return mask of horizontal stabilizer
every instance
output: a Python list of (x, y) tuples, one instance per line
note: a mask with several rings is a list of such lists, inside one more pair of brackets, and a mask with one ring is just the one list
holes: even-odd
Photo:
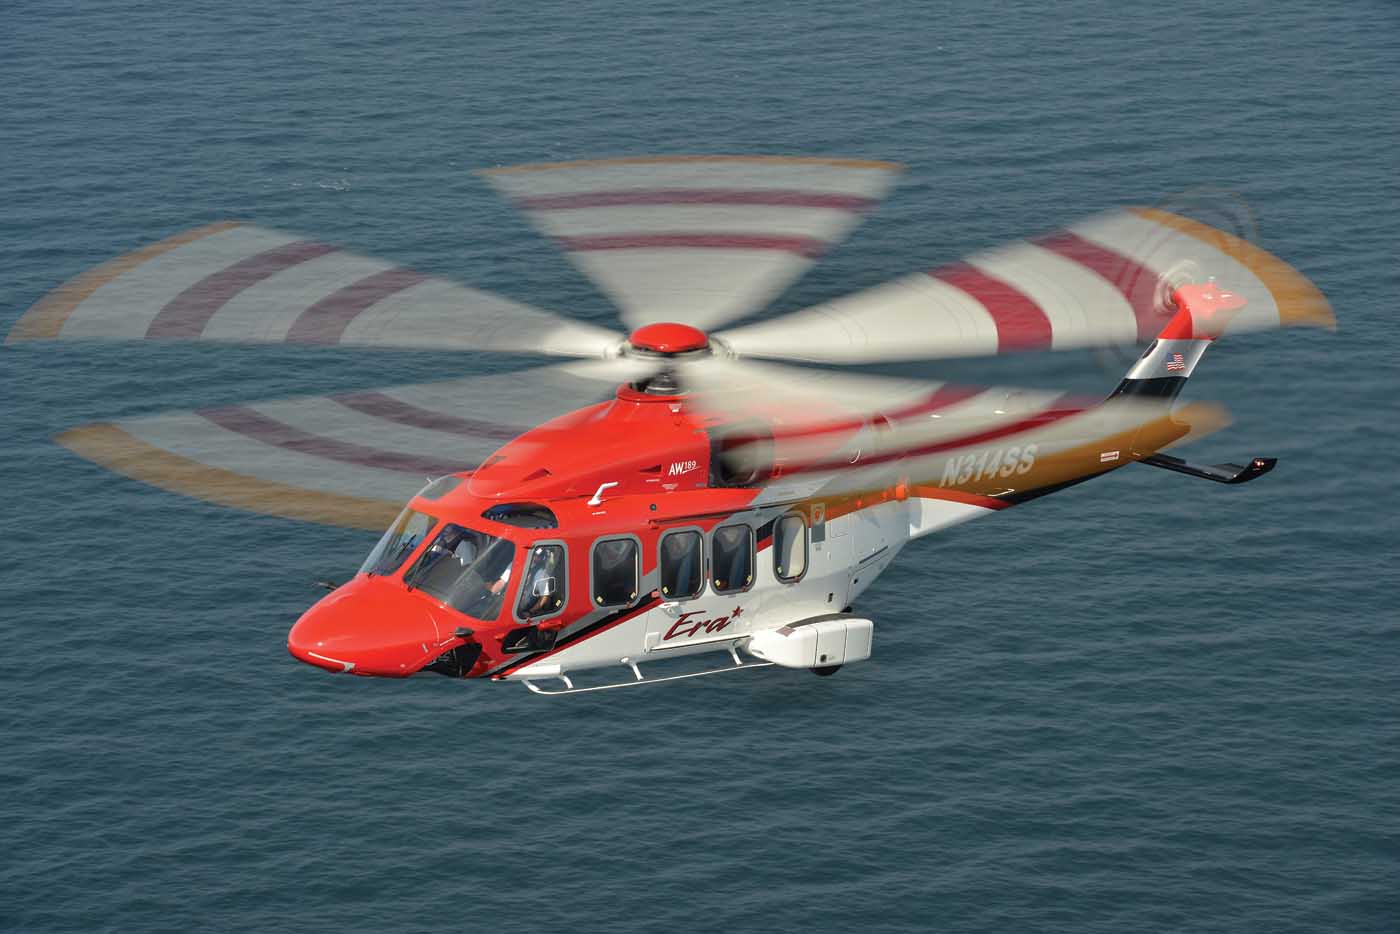
[(1277, 458), (1253, 458), (1246, 466), (1230, 463), (1206, 466), (1195, 465), (1176, 457), (1159, 453), (1142, 459), (1138, 462), (1225, 484), (1241, 484), (1257, 478), (1271, 471), (1277, 463)]

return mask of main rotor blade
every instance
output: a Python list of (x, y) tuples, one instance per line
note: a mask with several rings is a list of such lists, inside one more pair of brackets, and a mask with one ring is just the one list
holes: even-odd
[(1336, 326), (1328, 301), (1307, 279), (1278, 258), (1224, 231), (1158, 209), (1136, 208), (1100, 215), (1051, 234), (969, 256), (965, 261), (907, 277), (781, 317), (716, 335), (738, 354), (831, 363), (861, 363), (1005, 354), (1012, 352), (1126, 345), (1153, 339), (1171, 317), (1170, 293), (1184, 281), (1205, 282), (1209, 276), (1246, 299), (1249, 305), (1232, 320), (1226, 333), (1299, 325)]
[(1216, 405), (1192, 404), (1174, 411), (1160, 400), (1079, 398), (1062, 393), (1004, 387), (975, 387), (861, 376), (780, 365), (719, 359), (688, 366), (684, 376), (698, 391), (693, 404), (735, 423), (720, 445), (730, 470), (774, 472), (760, 500), (769, 503), (821, 494), (878, 490), (898, 484), (930, 486), (946, 497), (1007, 495), (1066, 482), (1127, 463), (1136, 457), (1214, 431), (1228, 423), (1228, 415)]
[(259, 343), (293, 343), (443, 350), (482, 350), (589, 357), (607, 354), (621, 342), (621, 336), (488, 293), (284, 233), (238, 223), (220, 223), (181, 233), (84, 273), (48, 294), (24, 314), (7, 336), (7, 343), (35, 340), (188, 340)]
[(1091, 408), (1101, 400), (1074, 397), (1062, 392), (999, 386), (969, 386), (940, 382), (881, 377), (738, 359), (715, 358), (695, 362), (682, 371), (686, 383), (694, 390), (691, 404), (729, 422), (761, 424), (765, 438), (771, 435), (791, 470), (830, 457), (846, 463), (860, 449), (867, 455), (874, 449), (873, 438), (878, 434), (882, 451), (906, 450), (924, 442), (936, 442), (1011, 426), (1051, 411)]
[(484, 177), (560, 247), (577, 267), (618, 304), (630, 329), (660, 321), (675, 321), (707, 330), (758, 310), (807, 269), (817, 257), (845, 236), (888, 191), (901, 167), (891, 163), (843, 159), (749, 156), (660, 156), (518, 166), (484, 171)]
[(620, 380), (636, 374), (636, 363), (609, 359), (556, 365), (509, 373), (322, 396), (267, 401), (191, 411), (180, 411), (73, 428), (56, 439), (78, 455), (134, 479), (221, 505), (307, 521), (379, 530), (386, 526), (403, 504), (431, 478), (475, 468), (493, 451), (539, 423), (611, 394)]

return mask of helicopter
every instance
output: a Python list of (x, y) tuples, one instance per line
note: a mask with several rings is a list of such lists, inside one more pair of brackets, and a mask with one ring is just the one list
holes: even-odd
[[(420, 674), (523, 683), (538, 694), (578, 694), (771, 666), (828, 674), (871, 657), (875, 622), (852, 607), (909, 542), (1138, 463), (1224, 484), (1248, 483), (1274, 468), (1270, 457), (1202, 466), (1165, 452), (1229, 423), (1220, 406), (1177, 401), (1204, 352), (1220, 337), (1285, 326), (1336, 327), (1328, 301), (1302, 274), (1242, 236), (1162, 208), (1124, 208), (790, 313), (744, 324), (845, 235), (889, 193), (901, 166), (863, 159), (735, 155), (630, 157), (485, 169), (480, 174), (617, 304), (625, 334), (298, 236), (234, 221), (189, 230), (89, 270), (44, 296), (15, 323), (5, 342), (151, 340), (493, 352), (571, 359), (517, 371), (353, 392), (160, 414), (72, 428), (55, 439), (77, 455), (155, 487), (258, 513), (384, 532), (357, 572), (310, 607), (288, 631), (289, 653), (328, 672), (399, 678)], [(849, 371), (859, 365), (1107, 347), (1143, 347), (1108, 397), (916, 380)]]

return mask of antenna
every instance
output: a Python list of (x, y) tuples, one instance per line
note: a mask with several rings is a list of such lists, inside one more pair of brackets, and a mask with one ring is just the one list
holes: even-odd
[(594, 506), (602, 505), (602, 493), (607, 489), (618, 486), (620, 482), (614, 481), (601, 483), (592, 498), (587, 501), (587, 505)]

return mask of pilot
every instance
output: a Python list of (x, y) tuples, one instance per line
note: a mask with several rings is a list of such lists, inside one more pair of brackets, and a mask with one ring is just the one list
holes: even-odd
[(454, 525), (448, 525), (433, 544), (432, 550), (444, 553), (452, 553), (464, 536), (464, 530)]
[(433, 563), (449, 555), (453, 556), (461, 567), (467, 567), (477, 559), (479, 549), (475, 540), (461, 526), (449, 525), (440, 535), (431, 548)]
[(468, 615), (483, 618), (493, 618), (498, 611), (510, 578), (513, 549), (490, 548), (486, 550), (459, 580), (457, 586), (462, 587), (460, 604), (454, 600), (453, 605)]
[(421, 560), (414, 577), (420, 580), (430, 575), (435, 579), (442, 575), (446, 575), (442, 582), (448, 583), (459, 575), (463, 569), (469, 567), (476, 555), (476, 544), (463, 528), (449, 524), (438, 536)]
[(490, 584), (489, 589), (493, 595), (498, 595), (503, 593), (508, 584), (511, 572), (511, 567), (508, 563), (502, 571), (497, 579)]
[(464, 567), (473, 564), (479, 556), (479, 546), (473, 537), (462, 534), (460, 539), (452, 550), (454, 555)]
[(537, 584), (541, 581), (556, 577), (559, 553), (557, 548), (542, 548), (544, 560), (534, 565), (530, 576), (522, 586), (528, 588), (524, 592), (530, 603), (522, 607), (521, 615), (527, 619), (544, 614), (554, 608), (555, 593), (534, 594)]

